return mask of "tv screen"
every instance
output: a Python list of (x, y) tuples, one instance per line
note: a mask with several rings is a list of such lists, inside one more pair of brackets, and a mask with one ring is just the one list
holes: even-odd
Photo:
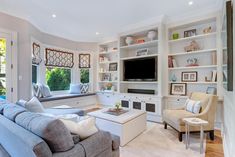
[(124, 80), (128, 81), (156, 81), (157, 79), (157, 58), (146, 58), (144, 59), (140, 59), (128, 60), (124, 61)]

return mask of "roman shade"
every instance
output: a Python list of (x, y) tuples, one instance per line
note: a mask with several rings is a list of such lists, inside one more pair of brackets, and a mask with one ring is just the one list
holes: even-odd
[(40, 56), (40, 45), (36, 43), (33, 43), (32, 46), (32, 64), (39, 65), (42, 61), (42, 60)]
[(90, 68), (90, 54), (79, 54), (79, 68)]
[(50, 66), (63, 67), (72, 68), (74, 64), (73, 57), (73, 53), (63, 51), (59, 50), (52, 49), (48, 48), (46, 48), (45, 51), (46, 62), (45, 64), (46, 66)]

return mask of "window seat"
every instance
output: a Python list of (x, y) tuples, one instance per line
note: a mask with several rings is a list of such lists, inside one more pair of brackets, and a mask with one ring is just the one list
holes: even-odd
[(89, 96), (96, 95), (96, 93), (88, 93), (84, 94), (68, 94), (58, 95), (54, 95), (50, 97), (40, 98), (39, 99), (40, 102), (45, 102), (59, 100), (67, 99), (80, 97), (84, 97)]

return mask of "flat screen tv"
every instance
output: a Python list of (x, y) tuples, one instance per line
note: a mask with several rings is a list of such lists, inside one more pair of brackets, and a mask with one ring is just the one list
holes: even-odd
[(136, 59), (130, 60), (126, 60), (125, 59), (123, 68), (124, 74), (124, 80), (127, 81), (157, 81), (157, 57), (155, 57), (153, 58)]

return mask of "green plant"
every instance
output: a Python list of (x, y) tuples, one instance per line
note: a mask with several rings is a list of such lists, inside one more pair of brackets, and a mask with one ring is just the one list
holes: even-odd
[(70, 69), (56, 68), (47, 68), (46, 71), (46, 78), (47, 84), (50, 88), (51, 91), (68, 90), (70, 85), (71, 79), (71, 71)]
[(89, 69), (80, 69), (80, 79), (81, 83), (89, 83)]

